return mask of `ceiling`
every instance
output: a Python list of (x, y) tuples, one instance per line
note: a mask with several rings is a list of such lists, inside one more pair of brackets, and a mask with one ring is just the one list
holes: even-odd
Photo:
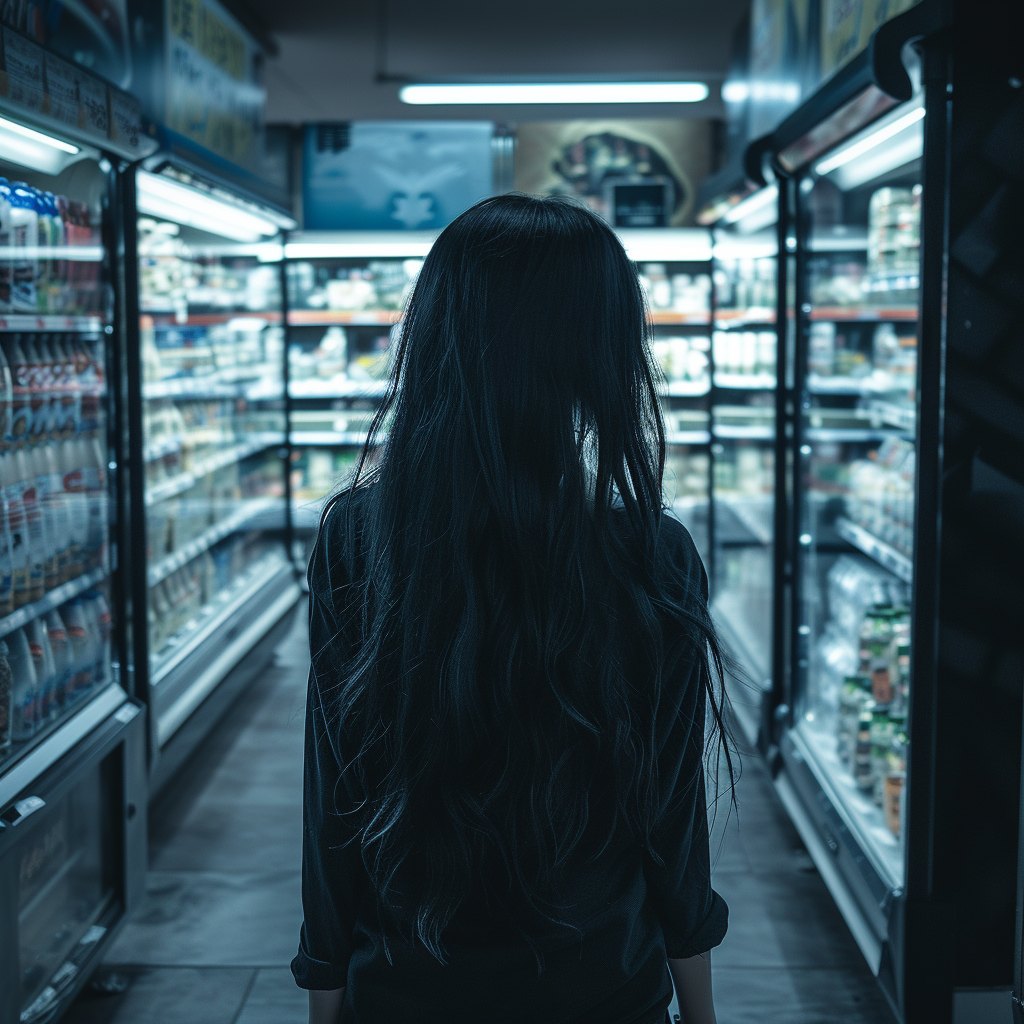
[[(590, 0), (482, 0), (260, 0), (235, 0), (231, 5), (272, 39), (278, 52), (267, 60), (268, 122), (278, 124), (330, 120), (409, 119), (476, 119), (508, 122), (558, 119), (624, 117), (721, 117), (723, 110), (717, 87), (726, 74), (733, 28), (748, 6), (750, 0)], [(640, 77), (647, 79), (700, 79), (712, 86), (711, 97), (703, 103), (606, 106), (418, 107), (402, 104), (396, 95), (401, 81), (447, 81), (556, 78), (625, 80)]]

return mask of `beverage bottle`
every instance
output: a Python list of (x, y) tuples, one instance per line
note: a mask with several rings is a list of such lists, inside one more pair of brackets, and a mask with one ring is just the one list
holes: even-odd
[(15, 182), (10, 187), (9, 201), (11, 206), (12, 243), (15, 250), (12, 279), (12, 308), (17, 311), (37, 312), (37, 281), (39, 270), (39, 260), (35, 253), (39, 245), (38, 224), (38, 213), (34, 196), (30, 186), (22, 182)]
[(73, 349), (68, 340), (55, 336), (54, 342), (55, 358), (61, 362), (61, 379), (62, 383), (61, 400), (61, 414), (59, 418), (59, 429), (62, 437), (69, 437), (77, 432), (80, 412), (80, 395), (78, 385), (76, 364)]
[(90, 341), (79, 336), (74, 336), (72, 342), (75, 365), (75, 376), (79, 397), (79, 431), (84, 433), (98, 429), (98, 395), (96, 389), (96, 366), (89, 350)]
[(84, 486), (82, 468), (78, 459), (79, 453), (78, 438), (71, 438), (61, 444), (57, 451), (58, 467), (62, 480), (65, 510), (68, 520), (67, 579), (75, 579), (84, 572), (83, 551), (89, 524), (88, 504)]
[(52, 443), (35, 445), (28, 453), (34, 469), (37, 498), (48, 544), (44, 564), (44, 587), (47, 592), (59, 585), (62, 548), (66, 538), (66, 524), (61, 521), (60, 513), (63, 503), (63, 488), (56, 495), (52, 491), (54, 485), (55, 465), (51, 473), (50, 458), (46, 454)]
[(37, 219), (37, 231), (38, 245), (43, 252), (37, 260), (36, 289), (36, 301), (39, 312), (47, 312), (50, 293), (52, 261), (52, 254), (49, 250), (53, 247), (53, 226), (43, 193), (34, 187), (30, 188)]
[(43, 463), (43, 473), (45, 480), (40, 483), (44, 511), (49, 514), (45, 517), (53, 533), (58, 585), (69, 580), (71, 524), (59, 461), (61, 442), (50, 441), (45, 445), (39, 446), (38, 451)]
[(31, 400), (31, 379), (32, 369), (22, 344), (24, 336), (16, 334), (11, 336), (7, 349), (7, 356), (12, 378), (12, 397), (9, 432), (6, 439), (9, 443), (19, 443), (27, 440), (31, 432), (32, 421)]
[(13, 380), (10, 367), (2, 347), (0, 347), (0, 444), (8, 443), (11, 438), (11, 433), (13, 406)]
[(6, 756), (11, 747), (11, 737), (13, 680), (8, 655), (8, 647), (6, 641), (0, 640), (0, 757)]
[(45, 622), (42, 617), (38, 617), (28, 624), (26, 631), (37, 680), (37, 721), (40, 726), (56, 717), (59, 707), (58, 696), (56, 690), (57, 684), (53, 654), (48, 637)]
[(17, 478), (20, 484), (25, 526), (24, 534), (27, 539), (29, 567), (28, 580), (28, 602), (40, 600), (45, 594), (46, 562), (50, 551), (49, 538), (45, 525), (40, 504), (33, 461), (25, 448), (19, 448), (13, 452)]
[(8, 656), (12, 677), (12, 696), (11, 737), (14, 742), (24, 742), (34, 735), (37, 725), (37, 682), (34, 664), (29, 645), (24, 629), (20, 628), (7, 636)]
[(71, 654), (72, 680), (72, 692), (76, 698), (90, 688), (92, 681), (92, 673), (93, 667), (90, 660), (90, 637), (81, 599), (75, 599), (63, 606), (63, 615)]
[[(73, 260), (64, 261), (64, 267), (62, 277), (62, 288), (63, 294), (62, 309), (66, 312), (73, 313), (77, 311), (77, 297), (76, 293), (78, 270), (78, 262)], [(78, 244), (74, 234), (69, 203), (66, 197), (62, 195), (55, 198), (62, 227), (63, 246), (74, 246)]]
[(102, 592), (96, 590), (90, 595), (93, 617), (97, 623), (98, 649), (97, 682), (108, 682), (111, 675), (112, 653), (112, 617), (109, 606)]
[(21, 493), (21, 483), (17, 473), (17, 465), (13, 452), (2, 452), (0, 456), (0, 479), (3, 485), (3, 493), (10, 546), (12, 581), (11, 586), (11, 601), (14, 608), (20, 607), (29, 602), (29, 576), (30, 560), (27, 527)]
[(0, 256), (0, 312), (6, 312), (11, 310), (12, 262), (7, 252), (12, 244), (12, 207), (10, 201), (10, 187), (6, 178), (0, 177), (0, 249), (6, 250)]
[(67, 261), (58, 255), (65, 245), (65, 226), (58, 206), (57, 197), (51, 192), (44, 192), (44, 199), (51, 226), (51, 245), (56, 250), (51, 261), (49, 306), (50, 312), (62, 312), (64, 308), (64, 283), (67, 266)]
[(76, 460), (82, 468), (82, 478), (88, 517), (83, 560), (87, 571), (106, 565), (107, 541), (107, 509), (106, 464), (102, 454), (102, 444), (96, 436), (80, 436), (77, 442), (81, 452)]
[(6, 482), (2, 476), (8, 466), (5, 461), (0, 461), (0, 618), (9, 614), (14, 610), (13, 595), (13, 559), (8, 507), (6, 495)]
[(62, 401), (65, 369), (64, 364), (56, 349), (57, 335), (45, 335), (40, 337), (37, 345), (41, 359), (46, 368), (45, 373), (46, 392), (45, 399), (45, 433), (48, 438), (53, 438), (59, 435), (62, 410)]
[(52, 383), (52, 364), (47, 361), (47, 348), (44, 335), (36, 337), (26, 333), (23, 342), (23, 350), (29, 365), (30, 407), (31, 411), (30, 436), (33, 441), (44, 439), (48, 434), (50, 423), (50, 406)]
[(86, 641), (82, 655), (84, 660), (85, 672), (88, 678), (88, 688), (93, 689), (101, 683), (103, 676), (100, 670), (100, 661), (102, 657), (102, 643), (99, 636), (99, 625), (95, 614), (93, 605), (87, 592), (79, 601), (86, 632)]
[(71, 683), (69, 642), (65, 625), (58, 612), (54, 608), (45, 615), (48, 635), (54, 659), (58, 707), (63, 707), (69, 698)]

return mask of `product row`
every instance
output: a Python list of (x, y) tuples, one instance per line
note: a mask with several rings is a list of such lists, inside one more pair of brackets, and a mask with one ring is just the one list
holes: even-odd
[(232, 311), (272, 311), (280, 308), (280, 275), (276, 265), (254, 263), (251, 258), (202, 255), (201, 249), (190, 246), (179, 237), (181, 228), (175, 223), (142, 218), (138, 222), (138, 238), (141, 308), (143, 312), (169, 313), (185, 321), (189, 314)]
[(247, 459), (242, 463), (234, 462), (198, 478), (189, 489), (151, 506), (146, 512), (147, 558), (150, 565), (176, 552), (203, 535), (212, 528), (245, 516), (248, 509), (258, 507), (254, 503), (258, 498), (283, 498), (284, 484), (277, 452), (267, 452)]
[(223, 323), (208, 325), (182, 325), (155, 323), (152, 317), (144, 316), (141, 320), (141, 345), (143, 381), (148, 384), (177, 379), (226, 383), (280, 375), (284, 348), (284, 330), (279, 326), (269, 326), (267, 320), (257, 316), (235, 317)]
[(707, 382), (709, 377), (709, 359), (710, 341), (707, 336), (684, 336), (680, 337), (655, 337), (651, 342), (652, 352), (667, 381)]
[(820, 378), (838, 377), (860, 379), (873, 391), (890, 394), (899, 403), (913, 403), (916, 392), (917, 335), (916, 323), (840, 324), (818, 320), (810, 325), (808, 355), (808, 369), (811, 375)]
[(914, 489), (916, 450), (913, 443), (897, 437), (890, 437), (874, 452), (869, 452), (868, 458), (852, 461), (849, 470), (849, 492), (846, 498), (846, 511), (849, 519), (908, 558), (913, 554)]
[(275, 566), (281, 560), (273, 555), (279, 547), (259, 538), (253, 540), (234, 535), (207, 551), (150, 589), (147, 611), (151, 657), (154, 662), (166, 655), (165, 646), (176, 647), (175, 641), (182, 641), (211, 614), (216, 612), (219, 599), (227, 597), (234, 587), (244, 585), (246, 575), (257, 570), (264, 560), (274, 559)]
[(385, 331), (372, 337), (368, 351), (350, 350), (349, 337), (345, 329), (339, 326), (330, 326), (313, 349), (294, 343), (289, 346), (289, 373), (291, 381), (345, 377), (354, 381), (373, 381), (386, 379), (390, 368), (389, 359), (390, 333)]
[(91, 590), (0, 638), (0, 757), (6, 755), (14, 744), (25, 743), (49, 723), (60, 717), (62, 711), (111, 679), (111, 614), (106, 598), (99, 590)]
[(0, 454), (0, 616), (42, 598), (46, 593), (84, 573), (106, 568), (108, 544), (108, 501), (106, 463), (97, 437), (82, 435), (69, 439), (24, 446)]
[(0, 177), (0, 312), (80, 314), (101, 311), (104, 305), (101, 279), (100, 214), (84, 203), (41, 190), (23, 182), (12, 182)]
[(76, 435), (94, 433), (101, 428), (101, 408), (106, 389), (104, 347), (102, 338), (78, 334), (26, 333), (0, 335), (0, 429), (4, 443), (10, 445), (67, 439)]
[(710, 310), (711, 277), (707, 274), (670, 273), (664, 263), (642, 263), (638, 265), (640, 282), (645, 292), (650, 309), (685, 314), (708, 314)]
[(748, 376), (774, 376), (776, 371), (776, 355), (777, 341), (775, 331), (715, 331), (712, 337), (714, 360), (716, 374), (726, 374)]
[(384, 310), (401, 311), (405, 306), (424, 261), (417, 259), (399, 260), (372, 260), (363, 266), (349, 266), (333, 261), (327, 265), (300, 261), (288, 262), (287, 269), (290, 309), (316, 309), (351, 312)]
[(776, 258), (772, 256), (753, 258), (719, 258), (714, 275), (716, 310), (747, 310), (752, 308), (773, 311), (776, 304)]

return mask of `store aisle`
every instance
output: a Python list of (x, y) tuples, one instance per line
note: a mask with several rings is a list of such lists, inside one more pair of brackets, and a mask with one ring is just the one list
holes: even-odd
[[(110, 996), (84, 992), (65, 1019), (68, 1024), (298, 1024), (305, 1021), (306, 995), (295, 987), (288, 969), (300, 923), (299, 884), (301, 753), (307, 658), (304, 614), (279, 650), (273, 663), (188, 766), (170, 795), (152, 809), (150, 868), (147, 899), (112, 948), (107, 964), (128, 983), (124, 991)], [(716, 1001), (721, 1024), (889, 1024), (892, 1018), (855, 945), (776, 797), (763, 767), (754, 755), (747, 755), (739, 788), (739, 817), (719, 814), (714, 842), (715, 884), (731, 905), (731, 926), (724, 945), (714, 953)]]

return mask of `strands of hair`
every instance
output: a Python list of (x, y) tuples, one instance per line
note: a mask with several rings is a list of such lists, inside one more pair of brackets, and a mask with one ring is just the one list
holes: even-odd
[[(321, 700), (361, 802), (348, 823), (374, 885), (382, 923), (418, 940), (444, 963), (443, 932), (480, 877), (504, 879), (487, 895), (526, 935), (524, 913), (559, 923), (560, 891), (586, 830), (604, 826), (606, 842), (620, 829), (647, 848), (660, 815), (655, 724), (668, 666), (684, 657), (699, 664), (718, 741), (723, 737), (722, 655), (693, 570), (687, 579), (661, 555), (665, 441), (643, 292), (635, 269), (613, 232), (588, 209), (564, 200), (508, 194), (482, 201), (449, 224), (429, 252), (406, 310), (388, 387), (350, 486), (332, 500), (320, 524), (333, 579), (349, 581), (331, 595), (344, 627), (335, 642), (313, 656)], [(592, 809), (597, 793), (609, 794), (613, 812), (601, 823)], [(379, 440), (378, 458), (369, 469), (366, 454)], [(734, 765), (726, 743), (725, 760), (731, 779)]]

